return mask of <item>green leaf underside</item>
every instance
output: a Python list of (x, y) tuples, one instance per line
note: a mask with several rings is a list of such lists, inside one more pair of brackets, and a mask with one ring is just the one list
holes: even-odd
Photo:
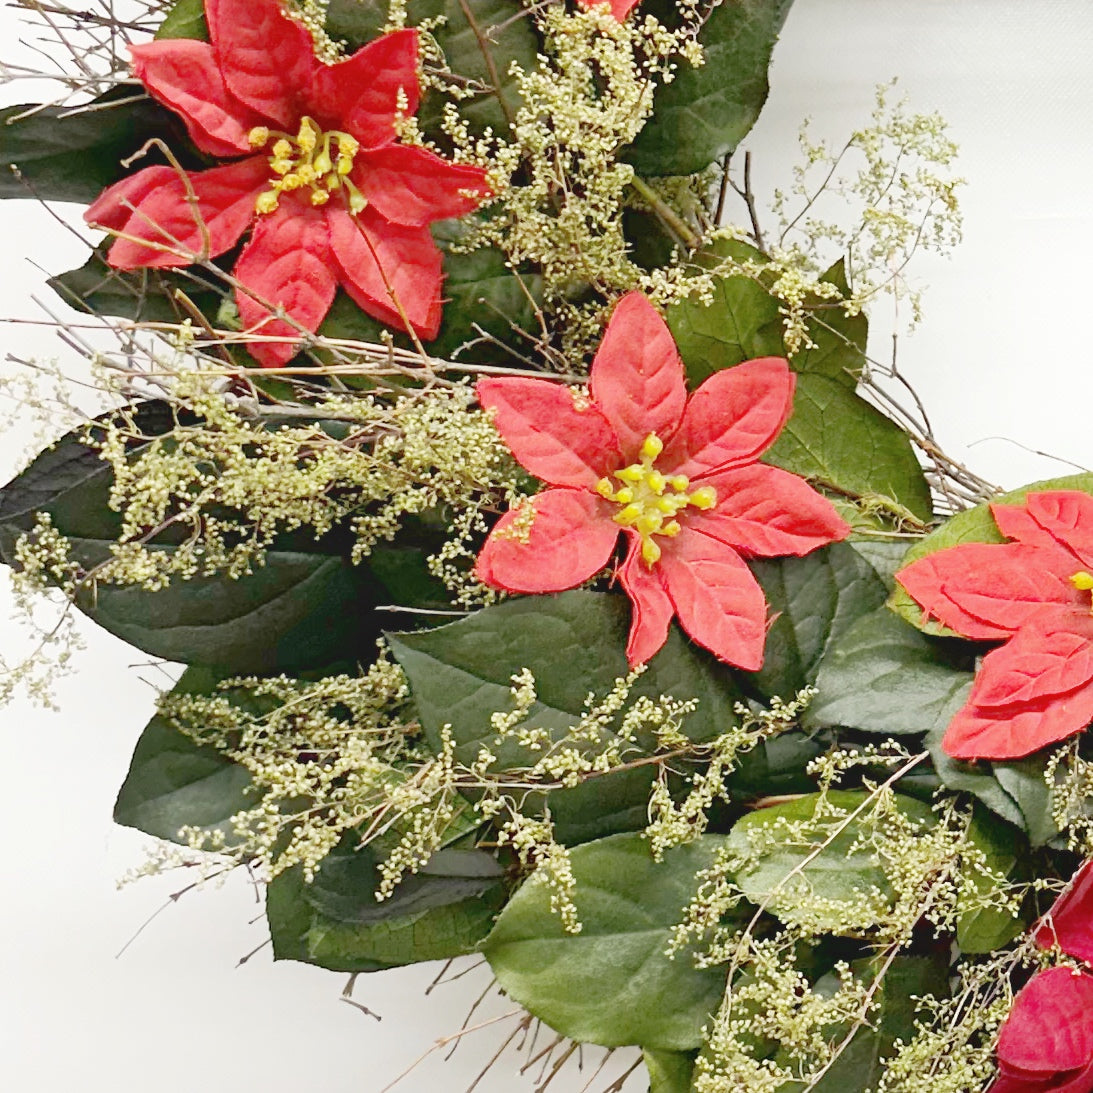
[[(681, 62), (674, 81), (657, 89), (652, 117), (625, 156), (639, 174), (649, 176), (682, 175), (700, 171), (734, 149), (753, 126), (769, 92), (767, 71), (774, 45), (793, 0), (725, 0), (712, 13), (699, 38), (705, 50), (705, 63), (697, 69)], [(652, 5), (650, 12), (671, 21), (671, 12), (665, 13), (665, 5)]]
[(695, 1052), (676, 1052), (644, 1049), (643, 1058), (649, 1079), (649, 1093), (690, 1093), (695, 1062)]
[[(1010, 826), (1004, 823), (978, 804), (968, 829), (968, 840), (972, 846), (982, 852), (990, 869), (1011, 881), (1019, 880), (1020, 863), (1028, 856), (1027, 841)], [(985, 906), (965, 910), (957, 921), (956, 940), (962, 952), (972, 954), (987, 954), (1008, 944), (1026, 927), (1023, 920), (997, 908)], [(978, 873), (973, 880), (977, 896), (988, 896), (993, 886)]]
[[(966, 543), (1001, 543), (1006, 541), (998, 529), (991, 514), (988, 502), (950, 517), (939, 529), (915, 544), (905, 555), (901, 568), (927, 555)], [(1093, 495), (1093, 473), (1082, 473), (1037, 482), (1003, 494), (992, 499), (992, 503), (1014, 505), (1022, 504), (1029, 493), (1056, 490), (1075, 490)], [(925, 621), (921, 607), (898, 584), (889, 601), (891, 609), (912, 625), (930, 634), (953, 635), (952, 631), (935, 621)]]
[[(489, 715), (511, 709), (511, 678), (527, 667), (536, 678), (538, 697), (528, 721), (561, 738), (577, 721), (589, 692), (603, 698), (628, 671), (625, 650), (629, 613), (626, 598), (615, 594), (574, 591), (554, 596), (524, 597), (489, 607), (455, 623), (420, 633), (388, 635), (393, 653), (406, 673), (427, 742), (436, 749), (443, 726), (450, 725), (459, 762), (471, 764), (482, 746), (490, 746), (502, 767), (532, 765), (537, 757), (509, 740), (497, 745)], [(683, 731), (696, 740), (709, 739), (736, 722), (733, 706), (739, 697), (722, 669), (673, 629), (666, 644), (631, 690), (631, 697), (670, 695), (699, 699), (699, 708), (683, 722)], [(565, 843), (583, 842), (612, 832), (644, 826), (653, 768), (649, 766), (590, 780), (575, 788), (550, 793), (550, 808), (558, 838)]]
[(179, 39), (184, 38), (200, 40), (208, 40), (208, 29), (204, 7), (204, 0), (178, 0), (168, 12), (155, 35), (156, 39)]
[[(849, 814), (869, 799), (866, 791), (829, 791), (824, 798), (815, 793), (747, 814), (735, 823), (727, 843), (729, 851), (755, 860), (737, 872), (735, 880), (747, 898), (788, 923), (797, 923), (808, 894), (830, 902), (828, 910), (811, 905), (807, 911), (807, 923), (837, 933), (845, 927), (842, 907), (857, 904), (874, 889), (886, 897), (892, 892), (880, 863), (866, 845), (856, 846), (866, 827), (861, 818), (869, 813), (868, 804), (860, 816), (843, 826), (843, 819), (824, 814), (821, 832), (806, 846), (782, 839), (777, 845), (754, 852), (752, 839), (760, 836), (764, 829), (781, 820), (793, 823), (812, 823), (823, 800)], [(927, 827), (936, 820), (929, 805), (900, 794), (897, 798), (900, 812)], [(828, 841), (837, 826), (843, 829)]]
[(816, 681), (818, 693), (804, 716), (807, 727), (840, 726), (883, 735), (922, 733), (945, 728), (965, 701), (973, 677), (968, 649), (943, 645), (918, 633), (883, 606), (856, 621), (834, 642), (821, 665)]
[(698, 970), (685, 951), (670, 959), (665, 954), (671, 931), (695, 892), (696, 872), (710, 866), (723, 839), (712, 835), (668, 851), (660, 864), (655, 863), (641, 834), (621, 834), (580, 846), (571, 851), (576, 905), (582, 929), (578, 935), (564, 933), (559, 917), (551, 912), (549, 887), (534, 878), (525, 883), (508, 903), (482, 948), (501, 987), (510, 997), (564, 1036), (608, 1046), (637, 1044), (652, 1050), (688, 1051), (700, 1046), (702, 1027), (719, 1006), (726, 979), (725, 968)]

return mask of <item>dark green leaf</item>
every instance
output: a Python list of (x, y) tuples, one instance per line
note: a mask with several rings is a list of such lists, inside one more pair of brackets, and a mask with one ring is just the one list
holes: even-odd
[[(1009, 825), (994, 816), (981, 806), (976, 806), (967, 834), (969, 843), (984, 855), (987, 867), (1010, 882), (1017, 880), (1021, 865), (1028, 855), (1028, 847), (1025, 839)], [(989, 953), (1010, 943), (1026, 927), (1021, 918), (992, 906), (974, 906), (962, 912), (957, 924), (956, 936), (958, 945), (964, 953), (977, 954)], [(994, 887), (982, 874), (977, 872), (972, 876), (976, 899), (988, 900)]]
[(815, 782), (804, 770), (810, 762), (827, 751), (831, 743), (826, 734), (810, 735), (798, 730), (780, 734), (739, 757), (736, 767), (727, 779), (727, 786), (732, 800), (806, 793), (814, 790)]
[[(987, 503), (954, 515), (935, 531), (917, 543), (908, 551), (903, 560), (905, 566), (926, 555), (966, 543), (1000, 543), (1005, 541), (994, 521)], [(992, 503), (1015, 505), (1022, 504), (1029, 493), (1051, 490), (1076, 490), (1093, 495), (1093, 474), (1083, 473), (1038, 482), (1001, 495), (992, 499)], [(924, 622), (921, 607), (898, 585), (889, 603), (895, 611), (914, 626), (933, 634), (951, 634), (952, 632), (935, 621)]]
[(171, 7), (155, 35), (157, 39), (186, 39), (208, 40), (208, 29), (204, 7), (204, 0), (176, 0), (175, 4)]
[(825, 376), (807, 373), (798, 376), (793, 415), (774, 444), (767, 452), (763, 460), (811, 480), (815, 484), (858, 499), (900, 505), (921, 521), (932, 519), (931, 493), (907, 435), (892, 421), (844, 385)]
[(1045, 777), (1045, 763), (1042, 753), (1024, 759), (1008, 762), (996, 762), (992, 764), (992, 774), (1001, 787), (1017, 804), (1021, 811), (1023, 819), (1022, 827), (1026, 831), (1033, 846), (1041, 846), (1049, 842), (1059, 834), (1059, 829), (1052, 816), (1052, 793)]
[[(886, 896), (893, 891), (877, 855), (871, 850), (867, 830), (873, 824), (885, 825), (884, 816), (871, 818), (872, 806), (867, 804), (860, 815), (847, 823), (847, 817), (870, 798), (866, 791), (830, 791), (824, 796), (812, 794), (746, 814), (734, 826), (728, 840), (728, 850), (748, 861), (736, 874), (735, 880), (748, 899), (790, 924), (801, 922), (837, 933), (846, 928), (847, 910), (858, 908), (874, 889)], [(937, 822), (929, 805), (901, 795), (897, 797), (899, 812), (926, 828)], [(791, 841), (783, 836), (771, 840), (771, 827), (779, 822), (805, 825), (802, 838)], [(818, 907), (808, 899), (817, 896), (829, 906)]]
[(695, 69), (682, 63), (673, 82), (657, 89), (653, 115), (626, 155), (639, 174), (648, 176), (689, 174), (700, 171), (735, 148), (755, 122), (768, 94), (767, 70), (773, 48), (793, 0), (726, 0), (714, 9), (699, 39), (705, 48), (705, 64)]
[(509, 996), (563, 1035), (607, 1046), (638, 1044), (648, 1049), (688, 1051), (700, 1045), (702, 1027), (720, 1004), (726, 977), (725, 968), (697, 969), (686, 952), (669, 959), (665, 954), (673, 927), (696, 892), (696, 872), (709, 867), (724, 839), (710, 835), (667, 852), (659, 865), (653, 860), (644, 837), (626, 833), (583, 845), (571, 850), (576, 905), (582, 929), (579, 934), (565, 934), (559, 916), (550, 910), (550, 888), (533, 876), (512, 897), (482, 948), (501, 986)]
[[(813, 316), (808, 325), (808, 333), (815, 346), (800, 351), (790, 362), (796, 371), (825, 375), (853, 389), (866, 364), (866, 347), (868, 335), (868, 320), (863, 311), (851, 317), (840, 303), (816, 299), (812, 302)], [(821, 280), (836, 285), (845, 299), (849, 294), (844, 261), (841, 260), (826, 271)]]
[(950, 646), (920, 634), (883, 606), (855, 622), (831, 647), (820, 667), (816, 682), (819, 692), (805, 714), (805, 724), (812, 727), (841, 726), (884, 735), (927, 732), (946, 726), (964, 702), (972, 677), (970, 648), (964, 645)]
[(849, 543), (837, 543), (800, 558), (753, 561), (752, 568), (763, 590), (775, 620), (768, 632), (762, 669), (753, 678), (763, 694), (790, 699), (805, 686), (814, 683), (823, 657), (857, 619), (883, 605), (887, 590), (873, 569)]
[[(624, 596), (574, 590), (557, 596), (521, 597), (483, 610), (457, 622), (420, 633), (389, 635), (392, 650), (406, 673), (427, 741), (437, 748), (443, 726), (451, 726), (459, 762), (472, 763), (481, 747), (489, 744), (503, 766), (524, 766), (534, 762), (534, 756), (511, 741), (496, 746), (489, 715), (511, 709), (511, 678), (526, 667), (536, 678), (538, 699), (527, 722), (547, 729), (560, 740), (576, 722), (590, 692), (603, 697), (628, 670), (625, 653), (629, 611)], [(738, 697), (724, 670), (674, 632), (630, 692), (632, 697), (668, 695), (698, 698), (700, 707), (684, 721), (683, 729), (694, 739), (709, 739), (735, 722), (733, 706)], [(578, 843), (617, 830), (630, 830), (644, 825), (651, 769), (639, 769), (591, 780), (573, 789), (551, 793), (550, 808), (560, 840)]]
[[(113, 816), (116, 822), (165, 840), (180, 841), (179, 832), (185, 826), (223, 832), (232, 841), (231, 815), (255, 806), (259, 800), (248, 771), (214, 748), (200, 745), (157, 713), (146, 726), (138, 742), (126, 778), (118, 794)], [(212, 694), (223, 674), (207, 668), (187, 668), (171, 694)]]
[(695, 1052), (676, 1052), (645, 1049), (642, 1053), (649, 1079), (649, 1093), (690, 1093), (695, 1060)]
[(953, 790), (972, 794), (995, 813), (1010, 823), (1026, 830), (1026, 822), (1018, 802), (1006, 792), (992, 773), (991, 765), (987, 763), (970, 763), (951, 758), (944, 750), (941, 743), (947, 726), (943, 725), (927, 735), (926, 744), (934, 767), (944, 785)]

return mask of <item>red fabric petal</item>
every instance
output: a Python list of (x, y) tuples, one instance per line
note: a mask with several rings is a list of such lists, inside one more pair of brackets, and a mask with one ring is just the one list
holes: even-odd
[(631, 667), (648, 662), (660, 649), (667, 639), (670, 624), (675, 612), (674, 606), (662, 582), (659, 566), (647, 567), (640, 557), (641, 540), (639, 536), (631, 534), (628, 553), (618, 572), (620, 584), (632, 603), (631, 624), (627, 647), (627, 658)]
[(1000, 1031), (997, 1052), (1000, 1064), (1043, 1075), (1080, 1070), (1093, 1062), (1093, 977), (1063, 966), (1037, 972), (1018, 993), (1010, 1013)]
[(575, 587), (594, 575), (608, 563), (620, 529), (612, 520), (609, 504), (591, 492), (569, 489), (549, 489), (528, 500), (535, 510), (525, 542), (512, 527), (523, 515), (523, 508), (507, 512), (492, 530), (478, 557), (475, 574), (484, 584), (509, 591), (532, 594), (556, 592)]
[(1069, 549), (1084, 566), (1093, 566), (1093, 496), (1077, 491), (1048, 491), (1029, 494), (1026, 499), (1026, 508), (1033, 520), (1065, 547)]
[(1027, 703), (1004, 707), (980, 707), (969, 703), (959, 711), (950, 724), (942, 741), (944, 751), (954, 758), (968, 760), (986, 759), (1005, 760), (1021, 758), (1068, 737), (1085, 728), (1093, 717), (1093, 686), (1087, 685), (1067, 694), (1050, 696)]
[(298, 325), (274, 318), (266, 305), (240, 290), (236, 294), (241, 320), (249, 332), (265, 336), (284, 336), (286, 341), (248, 343), (248, 350), (264, 367), (282, 366), (297, 353), (302, 335), (299, 328), (312, 332), (316, 330), (329, 309), (336, 291), (337, 283), (329, 253), (329, 234), (323, 213), (295, 198), (282, 198), (281, 207), (273, 213), (259, 218), (252, 237), (237, 261), (234, 272), (239, 281), (266, 303), (283, 309)]
[(427, 228), (396, 225), (385, 220), (369, 207), (356, 217), (332, 202), (327, 211), (333, 252), (341, 272), (341, 281), (350, 297), (368, 314), (397, 329), (406, 329), (405, 318), (421, 338), (429, 340), (436, 336), (441, 322), (442, 258)]
[(610, 3), (612, 13), (616, 19), (620, 22), (624, 21), (629, 12), (636, 6), (639, 0), (578, 0), (579, 5), (587, 9), (589, 9), (598, 4), (606, 2)]
[(1057, 629), (1051, 624), (1064, 620), (1049, 619), (1039, 622), (1035, 621), (1023, 628), (1003, 646), (988, 653), (983, 661), (970, 697), (970, 703), (982, 707), (994, 707), (1028, 703), (1039, 699), (1072, 691), (1093, 680), (1093, 641), (1068, 629)]
[(679, 515), (680, 522), (752, 556), (804, 555), (823, 545), (845, 538), (851, 530), (830, 502), (799, 477), (779, 469), (756, 463), (702, 478), (702, 484), (716, 489), (718, 499), (714, 508), (706, 511), (688, 508)]
[(680, 428), (673, 439), (668, 443), (660, 464), (665, 473), (682, 474), (693, 478), (752, 462), (771, 445), (791, 415), (795, 378), (782, 358), (761, 358), (719, 371), (704, 382), (692, 396), (686, 408)]
[(405, 115), (416, 115), (420, 100), (418, 69), (418, 32), (412, 28), (387, 34), (367, 44), (348, 58), (333, 65), (320, 65), (316, 70), (308, 92), (308, 107), (325, 128), (337, 128), (350, 132), (367, 149), (379, 147), (396, 139), (395, 120), (399, 110), (399, 91), (405, 95)]
[(353, 179), (369, 202), (384, 219), (401, 225), (420, 226), (436, 220), (462, 216), (475, 209), (489, 193), (485, 171), (478, 167), (450, 162), (425, 149), (407, 145), (391, 144), (385, 147), (360, 153), (356, 160)]
[(476, 393), (483, 408), (494, 412), (494, 424), (519, 463), (538, 478), (553, 485), (591, 488), (601, 479), (620, 467), (622, 462), (614, 433), (599, 409), (587, 400), (577, 401), (574, 390), (559, 382), (536, 378), (507, 377), (481, 380), (476, 384)]
[(1077, 605), (1080, 597), (1069, 580), (1072, 565), (1060, 550), (1014, 543), (999, 544), (968, 543), (920, 558), (895, 575), (900, 584), (923, 607), (926, 614), (966, 637), (983, 641), (1006, 637), (1048, 607)]
[(590, 385), (592, 396), (614, 428), (626, 463), (636, 462), (643, 439), (654, 432), (666, 443), (679, 425), (687, 398), (683, 365), (666, 322), (641, 292), (630, 292), (616, 304), (591, 368)]
[(1058, 544), (1052, 536), (1033, 520), (1023, 505), (1005, 505), (991, 502), (990, 509), (996, 524), (1004, 536), (1025, 544), (1057, 549)]
[(287, 14), (284, 5), (277, 0), (205, 0), (211, 42), (225, 83), (236, 98), (286, 129), (296, 130), (302, 113), (302, 95), (311, 85), (320, 64), (315, 56), (313, 42), (305, 27)]
[[(214, 258), (233, 247), (255, 216), (255, 198), (268, 184), (268, 171), (263, 157), (251, 158), (187, 176), (198, 201), (197, 216), (191, 205), (183, 179), (174, 168), (163, 166), (148, 168), (112, 186), (101, 195), (84, 216), (87, 221), (136, 238), (117, 238), (108, 254), (109, 264), (122, 269), (145, 267), (179, 267), (192, 264), (206, 244), (199, 224), (203, 222), (208, 235), (208, 256)], [(154, 246), (143, 245), (141, 239)]]
[(1074, 875), (1065, 891), (1061, 894), (1047, 914), (1041, 918), (1033, 929), (1034, 940), (1041, 948), (1050, 949), (1057, 946), (1065, 953), (1087, 963), (1093, 963), (1093, 859), (1085, 863)]
[(730, 547), (691, 529), (684, 529), (675, 540), (661, 540), (663, 554), (657, 565), (682, 627), (689, 636), (720, 659), (748, 671), (755, 671), (761, 666), (766, 635), (766, 605), (762, 590), (740, 555)]
[(130, 47), (135, 74), (154, 97), (182, 117), (194, 142), (202, 151), (216, 157), (230, 157), (253, 152), (248, 136), (251, 129), (267, 120), (234, 97), (227, 88), (209, 43), (185, 39), (154, 41)]

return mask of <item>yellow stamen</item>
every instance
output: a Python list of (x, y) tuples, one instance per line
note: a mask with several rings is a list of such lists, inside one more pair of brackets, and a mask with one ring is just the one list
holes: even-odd
[(702, 487), (689, 495), (688, 502), (701, 510), (708, 510), (713, 508), (717, 502), (717, 495), (715, 490), (711, 487)]
[(641, 452), (642, 457), (651, 461), (659, 457), (663, 450), (663, 442), (657, 437), (655, 433), (651, 433), (645, 439), (642, 445)]
[(324, 205), (330, 200), (330, 193), (325, 190), (319, 190), (317, 189), (312, 191), (310, 198), (311, 204), (316, 207)]
[(1079, 571), (1069, 578), (1075, 589), (1086, 591), (1087, 590), (1093, 590), (1093, 575), (1085, 571)]
[(662, 552), (660, 546), (651, 538), (643, 538), (641, 548), (642, 557), (646, 564), (651, 567), (660, 559)]
[(274, 212), (277, 208), (279, 204), (279, 196), (275, 191), (270, 190), (262, 193), (257, 197), (255, 205), (256, 211), (260, 214), (268, 214)]
[(248, 140), (252, 148), (260, 148), (265, 146), (268, 142), (270, 138), (270, 130), (264, 126), (256, 126), (248, 133)]

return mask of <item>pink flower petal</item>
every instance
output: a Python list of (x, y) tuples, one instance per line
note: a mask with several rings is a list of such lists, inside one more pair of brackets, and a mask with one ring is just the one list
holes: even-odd
[(720, 659), (748, 671), (755, 671), (762, 665), (766, 631), (766, 605), (762, 591), (748, 567), (735, 550), (692, 529), (684, 529), (675, 539), (668, 542), (657, 565), (683, 630), (698, 644), (708, 649)]
[(613, 427), (626, 463), (637, 462), (642, 441), (652, 432), (666, 443), (680, 423), (687, 397), (683, 365), (667, 325), (646, 297), (639, 292), (630, 292), (616, 304), (591, 368), (590, 387), (593, 398)]
[(310, 35), (302, 24), (289, 16), (280, 0), (206, 0), (205, 4), (212, 46), (226, 85), (235, 97), (285, 129), (295, 131), (303, 113), (301, 95), (311, 84), (316, 72), (320, 67)]
[(959, 711), (948, 727), (942, 742), (945, 752), (954, 758), (968, 760), (986, 759), (1005, 760), (1022, 758), (1070, 736), (1086, 727), (1093, 718), (1093, 686), (1087, 685), (1067, 694), (1051, 696), (1007, 707), (979, 707), (969, 703)]
[(1066, 889), (1055, 902), (1051, 909), (1033, 928), (1033, 936), (1036, 944), (1045, 949), (1057, 947), (1070, 956), (1087, 963), (1093, 963), (1093, 859), (1084, 863), (1071, 879)]
[(618, 570), (620, 584), (632, 603), (631, 624), (627, 648), (627, 658), (631, 667), (648, 662), (660, 649), (667, 639), (670, 624), (675, 612), (674, 606), (662, 582), (659, 566), (649, 567), (641, 560), (641, 537), (631, 534), (628, 554)]
[(437, 220), (462, 216), (475, 209), (489, 193), (483, 168), (447, 161), (429, 150), (409, 145), (391, 144), (375, 150), (360, 153), (356, 159), (353, 179), (369, 202), (384, 219), (401, 225), (420, 226)]
[(216, 157), (230, 157), (253, 152), (248, 135), (252, 129), (268, 120), (234, 97), (227, 88), (209, 43), (185, 39), (170, 39), (130, 46), (134, 72), (153, 96), (182, 117), (194, 142), (202, 151)]
[(616, 19), (620, 22), (624, 21), (629, 12), (636, 6), (639, 0), (577, 0), (580, 5), (588, 10), (597, 4), (610, 3), (612, 13)]
[(1085, 566), (1093, 567), (1093, 497), (1083, 492), (1062, 490), (1028, 494), (1026, 501), (1026, 507), (1031, 518), (1066, 548)]
[(476, 385), (476, 393), (483, 408), (493, 412), (494, 424), (519, 463), (538, 478), (553, 485), (590, 488), (623, 464), (614, 433), (599, 409), (586, 398), (580, 399), (574, 390), (559, 382), (537, 378), (506, 377), (480, 380)]
[[(251, 157), (246, 160), (186, 175), (197, 199), (197, 211), (191, 206), (184, 180), (174, 168), (162, 166), (148, 168), (108, 188), (87, 211), (84, 219), (133, 238), (117, 238), (107, 255), (110, 264), (123, 270), (144, 267), (179, 267), (193, 264), (208, 243), (207, 258), (214, 258), (233, 247), (255, 216), (255, 200), (269, 182), (267, 168), (263, 157)], [(201, 229), (202, 223), (208, 236), (207, 241)]]
[(1021, 704), (1072, 691), (1093, 680), (1093, 641), (1068, 629), (1056, 629), (1055, 625), (1064, 621), (1053, 618), (1027, 624), (1001, 647), (988, 653), (983, 660), (969, 702), (979, 707), (995, 707)]
[(341, 272), (341, 281), (350, 297), (368, 314), (397, 329), (407, 329), (407, 322), (425, 341), (434, 338), (439, 330), (441, 315), (442, 262), (440, 253), (427, 228), (398, 225), (386, 221), (370, 208), (355, 216), (332, 202), (327, 211), (333, 253)]
[(556, 592), (575, 587), (599, 572), (608, 563), (620, 529), (611, 519), (610, 505), (594, 494), (584, 490), (548, 489), (528, 501), (534, 511), (529, 530), (520, 532), (526, 514), (523, 507), (505, 514), (492, 530), (478, 557), (475, 573), (484, 584), (507, 591), (533, 594)]
[(1045, 1076), (1000, 1064), (999, 1074), (995, 1081), (989, 1088), (987, 1093), (1093, 1093), (1093, 1062), (1089, 1066), (1075, 1070), (1051, 1073)]
[(714, 508), (706, 511), (689, 508), (680, 513), (679, 521), (751, 556), (804, 555), (821, 546), (845, 538), (850, 530), (829, 501), (799, 477), (777, 468), (756, 463), (701, 478), (701, 484), (716, 489), (718, 499)]
[(997, 1053), (1000, 1064), (1043, 1075), (1080, 1070), (1093, 1062), (1093, 977), (1065, 967), (1057, 967), (1037, 972), (1018, 993), (1010, 1013), (1000, 1031)]
[[(320, 210), (313, 209), (297, 197), (283, 198), (278, 211), (259, 218), (251, 239), (239, 257), (234, 272), (241, 284), (258, 296), (260, 301), (241, 291), (235, 293), (241, 319), (247, 331), (264, 336), (284, 336), (285, 341), (247, 344), (252, 356), (267, 368), (283, 365), (297, 353), (302, 335), (300, 329), (312, 332), (317, 329), (332, 303), (337, 285), (330, 258), (329, 235), (325, 218)], [(285, 310), (297, 325), (271, 317), (270, 310), (260, 300)]]
[(939, 620), (946, 626), (967, 637), (981, 641), (1007, 637), (1047, 607), (1075, 606), (1080, 598), (1069, 580), (1071, 564), (1060, 550), (1014, 543), (1000, 544), (967, 543), (920, 558), (896, 574), (896, 579), (923, 608), (927, 616)]
[(998, 503), (990, 503), (990, 509), (996, 524), (1004, 536), (1025, 544), (1057, 549), (1058, 545), (1054, 537), (1033, 520), (1024, 505), (1006, 505)]
[(705, 381), (691, 397), (678, 432), (667, 444), (660, 465), (665, 473), (682, 474), (693, 478), (736, 467), (756, 460), (773, 442), (791, 415), (795, 378), (782, 358), (761, 358), (719, 371)]
[(344, 60), (332, 65), (320, 65), (316, 70), (308, 92), (308, 107), (325, 128), (338, 128), (351, 133), (367, 150), (387, 144), (396, 139), (395, 121), (399, 111), (400, 91), (404, 97), (406, 117), (416, 114), (420, 100), (418, 69), (418, 32), (412, 28), (391, 33), (372, 41)]

